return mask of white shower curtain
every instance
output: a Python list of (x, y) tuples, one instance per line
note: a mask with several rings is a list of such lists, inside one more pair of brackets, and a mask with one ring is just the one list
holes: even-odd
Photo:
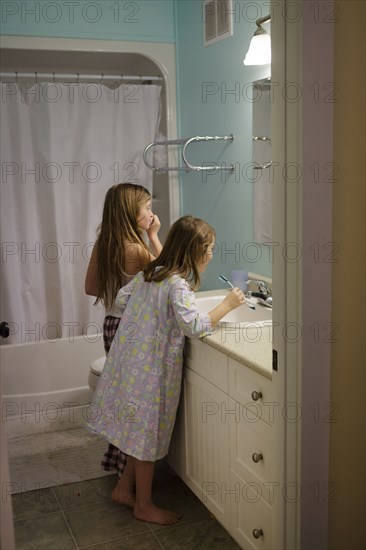
[(19, 84), (1, 84), (1, 239), (2, 243), (1, 282), (1, 320), (10, 324), (10, 336), (6, 343), (21, 343), (44, 340), (53, 341), (60, 337), (72, 338), (81, 334), (90, 342), (102, 331), (103, 309), (93, 306), (93, 299), (84, 294), (84, 279), (102, 210), (105, 194), (110, 185), (121, 182), (138, 183), (152, 190), (152, 172), (145, 167), (142, 158), (143, 148), (155, 139), (159, 122), (160, 108), (160, 85), (130, 86), (122, 85), (115, 89), (99, 84), (77, 84), (39, 83), (31, 85)]

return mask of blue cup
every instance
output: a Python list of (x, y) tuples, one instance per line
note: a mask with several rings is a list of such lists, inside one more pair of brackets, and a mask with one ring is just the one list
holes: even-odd
[(248, 272), (244, 270), (234, 270), (232, 271), (231, 272), (231, 281), (234, 286), (239, 288), (246, 293), (247, 289), (247, 285), (246, 281), (248, 280)]

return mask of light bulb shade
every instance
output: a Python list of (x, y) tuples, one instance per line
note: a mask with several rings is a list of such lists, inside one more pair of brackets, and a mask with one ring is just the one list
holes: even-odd
[(249, 49), (243, 61), (244, 65), (263, 65), (271, 63), (271, 37), (265, 31), (255, 34), (251, 40)]

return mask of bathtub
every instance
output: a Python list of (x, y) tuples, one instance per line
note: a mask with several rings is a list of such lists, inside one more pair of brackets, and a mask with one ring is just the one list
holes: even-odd
[(18, 344), (5, 344), (0, 346), (2, 406), (2, 417), (11, 427), (35, 425), (39, 428), (60, 423), (62, 426), (67, 418), (71, 420), (70, 412), (84, 407), (91, 401), (91, 393), (88, 386), (88, 375), (91, 362), (104, 354), (102, 336), (99, 334), (94, 336), (80, 336), (56, 340)]

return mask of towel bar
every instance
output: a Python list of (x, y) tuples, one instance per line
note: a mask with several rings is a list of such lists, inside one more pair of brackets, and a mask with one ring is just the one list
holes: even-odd
[(187, 167), (170, 167), (166, 166), (160, 167), (155, 167), (148, 161), (147, 156), (148, 151), (157, 146), (176, 145), (186, 143), (187, 139), (176, 139), (178, 140), (159, 141), (153, 142), (146, 146), (143, 153), (143, 159), (147, 167), (152, 170), (156, 172), (179, 171), (187, 171)]
[[(263, 170), (269, 168), (272, 164), (272, 160), (267, 163), (260, 165), (253, 166), (253, 170)], [(253, 141), (261, 141), (268, 142), (271, 146), (271, 140), (269, 137), (263, 136), (253, 136)]]
[[(227, 166), (219, 165), (217, 163), (209, 166), (197, 166), (188, 162), (186, 154), (187, 147), (193, 142), (212, 141), (219, 141), (221, 140), (233, 142), (234, 138), (232, 134), (228, 136), (197, 136), (190, 138), (183, 138), (174, 140), (158, 141), (148, 144), (145, 148), (143, 154), (143, 159), (147, 167), (156, 172), (177, 171), (226, 171), (233, 172), (236, 168), (231, 164)], [(147, 158), (148, 151), (157, 146), (178, 145), (183, 145), (182, 156), (185, 167), (168, 167), (170, 166), (157, 167), (150, 163)]]

